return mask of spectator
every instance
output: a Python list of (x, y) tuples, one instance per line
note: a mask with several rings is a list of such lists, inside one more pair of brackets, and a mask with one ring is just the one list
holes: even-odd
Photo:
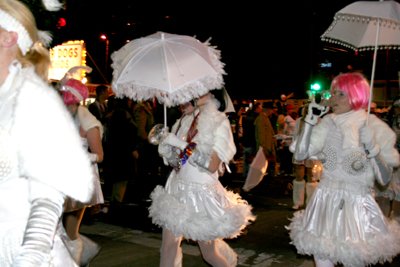
[[(112, 184), (111, 201), (111, 213), (114, 210), (118, 211), (122, 204), (128, 183), (130, 181), (135, 178), (135, 159), (138, 159), (140, 154), (138, 152), (137, 145), (138, 141), (136, 124), (128, 111), (128, 101), (127, 97), (122, 99), (117, 99), (116, 102), (110, 100), (110, 109), (112, 109), (110, 118), (109, 129), (109, 143), (108, 156), (109, 158), (107, 167), (108, 171), (108, 177)], [(115, 107), (113, 106), (115, 102)]]
[(255, 126), (254, 124), (257, 117), (262, 111), (261, 105), (258, 102), (253, 108), (248, 110), (246, 116), (242, 119), (243, 131), (242, 141), (243, 149), (243, 177), (246, 178), (249, 170), (249, 167), (258, 149), (255, 138)]
[(100, 85), (96, 87), (96, 98), (95, 102), (91, 103), (88, 108), (91, 113), (104, 125), (105, 123), (106, 117), (108, 113), (108, 109), (106, 101), (108, 99), (109, 95), (108, 87), (104, 85)]
[(256, 147), (262, 147), (265, 155), (268, 161), (268, 170), (267, 170), (269, 178), (266, 182), (272, 182), (273, 177), (275, 176), (276, 154), (276, 141), (274, 137), (275, 133), (272, 125), (269, 118), (273, 113), (276, 107), (273, 102), (265, 102), (263, 105), (262, 113), (256, 118), (255, 123), (255, 131)]
[[(135, 106), (135, 115), (134, 119), (137, 125), (138, 141), (138, 152), (140, 156), (137, 162), (138, 164), (138, 185), (137, 185), (140, 190), (137, 196), (141, 199), (148, 199), (150, 193), (157, 183), (158, 166), (162, 164), (158, 164), (161, 160), (158, 156), (157, 147), (148, 143), (148, 135), (154, 125), (153, 109), (149, 100), (145, 102), (137, 102)], [(156, 167), (154, 166), (157, 159)]]
[[(281, 156), (280, 160), (281, 164), (280, 166), (281, 174), (282, 172), (285, 176), (292, 175), (293, 173), (292, 153), (289, 151), (289, 147), (291, 143), (291, 140), (284, 140), (282, 143), (282, 150), (280, 156)], [(292, 116), (293, 116), (292, 113), (294, 113), (294, 109), (292, 105), (288, 104), (289, 105), (286, 105), (287, 116), (285, 116), (284, 121), (284, 127), (283, 134), (287, 136), (290, 136), (293, 132), (295, 128), (296, 123)]]

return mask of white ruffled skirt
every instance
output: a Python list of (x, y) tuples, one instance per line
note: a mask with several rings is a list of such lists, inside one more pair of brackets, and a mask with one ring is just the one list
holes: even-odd
[(225, 190), (218, 180), (215, 184), (205, 183), (197, 183), (185, 181), (179, 179), (177, 173), (173, 170), (164, 189), (162, 186), (157, 186), (151, 194), (152, 204), (149, 209), (149, 217), (151, 217), (154, 224), (167, 228), (170, 231), (177, 237), (184, 237), (196, 241), (201, 241), (206, 242), (210, 240), (215, 240), (219, 238), (233, 238), (241, 234), (242, 230), (252, 221), (256, 220), (251, 211), (252, 207), (237, 194), (230, 191)]
[(93, 184), (95, 185), (93, 186), (94, 190), (92, 196), (89, 202), (87, 203), (83, 203), (70, 198), (67, 198), (65, 204), (65, 212), (70, 212), (81, 209), (86, 207), (90, 207), (95, 205), (104, 203), (104, 198), (100, 182), (100, 178), (97, 164), (92, 164), (92, 168), (94, 175)]
[(295, 213), (289, 226), (291, 243), (296, 246), (298, 253), (312, 255), (318, 259), (324, 260), (328, 259), (335, 264), (340, 263), (347, 267), (358, 267), (389, 261), (400, 252), (400, 225), (394, 221), (387, 222), (371, 193), (370, 189), (365, 186), (326, 178), (321, 180), (318, 188), (311, 199), (306, 209)]

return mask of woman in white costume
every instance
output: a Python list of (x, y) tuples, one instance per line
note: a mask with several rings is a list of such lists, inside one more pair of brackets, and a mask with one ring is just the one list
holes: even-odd
[(100, 250), (99, 246), (92, 241), (88, 240), (85, 236), (79, 235), (79, 229), (86, 207), (98, 204), (104, 203), (104, 200), (100, 183), (98, 168), (97, 163), (102, 162), (104, 154), (101, 139), (102, 141), (103, 128), (100, 122), (90, 112), (87, 108), (80, 105), (80, 101), (85, 101), (89, 95), (87, 87), (81, 82), (75, 79), (69, 79), (61, 84), (59, 89), (62, 93), (62, 99), (74, 121), (76, 128), (81, 138), (83, 147), (87, 152), (92, 164), (93, 173), (96, 178), (94, 181), (94, 193), (91, 199), (88, 203), (84, 203), (68, 198), (66, 202), (65, 212), (63, 218), (65, 230), (72, 242), (66, 242), (76, 263), (84, 266), (88, 264), (91, 260)]
[(305, 120), (306, 124), (296, 144), (294, 154), (295, 159), (300, 161), (315, 155), (324, 165), (321, 180), (316, 191), (308, 204), (306, 209), (295, 213), (289, 228), (292, 242), (297, 248), (298, 253), (311, 255), (315, 257), (317, 267), (330, 266), (340, 263), (347, 267), (359, 267), (389, 261), (400, 252), (400, 225), (394, 221), (387, 221), (376, 202), (371, 192), (375, 179), (382, 184), (388, 183), (392, 172), (392, 168), (399, 165), (399, 155), (394, 146), (396, 138), (394, 132), (382, 121), (371, 114), (368, 125), (366, 125), (367, 114), (365, 110), (369, 100), (369, 85), (367, 81), (361, 74), (355, 73), (338, 75), (332, 82), (330, 105), (333, 109), (333, 114), (328, 114), (316, 125), (319, 117), (327, 112), (330, 108), (311, 103)]
[(26, 6), (15, 0), (0, 0), (0, 7), (0, 172), (0, 267), (13, 266), (77, 266), (60, 237), (65, 231), (60, 221), (66, 196), (82, 202), (89, 201), (93, 191), (93, 176), (89, 159), (81, 144), (70, 116), (56, 91), (47, 84), (47, 73), (50, 63), (49, 53), (44, 47), (38, 44), (38, 35), (42, 36), (36, 27), (34, 18)]
[[(379, 205), (384, 215), (389, 218), (393, 219), (400, 223), (400, 172), (399, 168), (394, 168), (392, 178), (390, 182), (385, 186), (375, 183), (374, 191)], [(393, 100), (392, 107), (389, 113), (389, 124), (392, 128), (396, 135), (396, 149), (400, 152), (400, 97), (398, 96)]]
[(219, 102), (209, 93), (195, 100), (195, 110), (192, 115), (186, 115), (172, 127), (172, 131), (159, 146), (159, 152), (174, 168), (164, 188), (158, 185), (151, 195), (153, 203), (149, 209), (153, 222), (163, 228), (163, 236), (160, 266), (181, 266), (181, 254), (180, 245), (182, 237), (193, 240), (198, 242), (204, 259), (213, 266), (237, 266), (237, 254), (221, 239), (237, 237), (249, 222), (255, 219), (251, 212), (251, 206), (238, 195), (224, 189), (218, 180), (218, 169), (222, 163), (228, 164), (236, 152), (229, 121), (224, 113), (218, 111)]
[[(307, 197), (306, 203), (307, 205), (316, 189), (318, 185), (316, 172), (313, 173), (313, 169), (315, 165), (320, 164), (317, 160), (307, 159), (303, 161), (296, 161), (293, 157), (293, 163), (295, 167), (295, 173), (296, 177), (293, 181), (293, 209), (297, 210), (302, 207), (305, 203), (304, 198), (306, 191)], [(299, 134), (304, 127), (305, 122), (304, 120), (306, 116), (308, 108), (308, 105), (306, 105), (299, 110), (300, 116), (296, 121), (295, 129), (293, 132), (293, 139), (297, 139), (299, 136)], [(292, 142), (290, 149), (294, 151), (294, 145)], [(305, 181), (303, 176), (307, 175), (307, 184)]]

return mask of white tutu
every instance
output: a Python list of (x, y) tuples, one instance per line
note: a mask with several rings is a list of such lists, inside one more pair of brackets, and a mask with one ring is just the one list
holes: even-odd
[(203, 183), (203, 184), (179, 180), (174, 170), (165, 188), (157, 186), (150, 196), (153, 202), (149, 209), (149, 215), (152, 219), (153, 223), (166, 228), (170, 231), (177, 237), (183, 237), (197, 241), (205, 241), (214, 240), (220, 238), (233, 238), (239, 235), (246, 226), (255, 219), (251, 212), (252, 207), (237, 194), (230, 191), (225, 190), (218, 180), (215, 184)]
[(335, 264), (340, 263), (347, 267), (357, 267), (389, 261), (400, 252), (400, 225), (394, 221), (387, 222), (375, 201), (368, 187), (361, 185), (327, 179), (323, 179), (310, 201), (306, 209), (295, 213), (289, 228), (292, 241), (300, 254), (314, 255), (316, 259), (324, 260), (328, 259)]

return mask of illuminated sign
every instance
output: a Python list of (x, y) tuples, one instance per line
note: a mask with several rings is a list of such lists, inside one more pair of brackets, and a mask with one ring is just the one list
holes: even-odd
[(322, 63), (319, 65), (323, 68), (328, 67), (332, 67), (332, 64), (330, 63)]
[[(77, 66), (86, 66), (86, 50), (85, 46), (84, 41), (69, 41), (54, 47), (50, 50), (51, 66), (49, 70), (49, 79), (54, 80), (58, 80), (62, 79), (67, 71), (71, 68)], [(81, 74), (74, 78), (80, 80), (85, 76), (85, 72), (83, 70)]]

